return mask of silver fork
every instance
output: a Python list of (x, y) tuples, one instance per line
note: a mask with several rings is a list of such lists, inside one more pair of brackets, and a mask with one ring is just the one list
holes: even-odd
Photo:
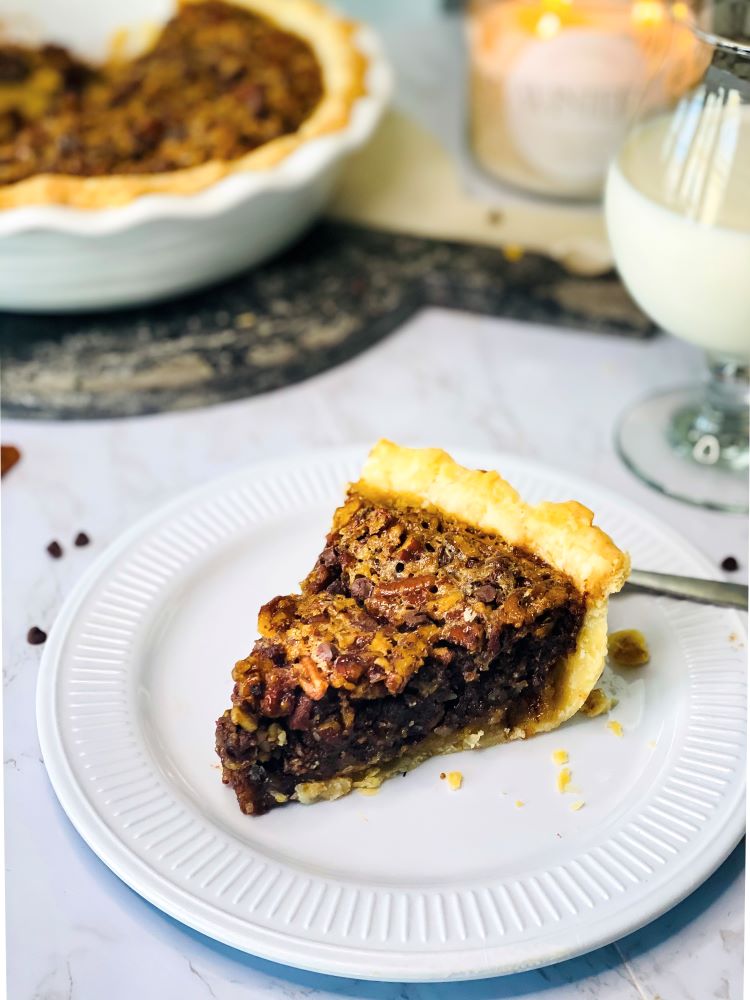
[(748, 611), (748, 585), (633, 569), (622, 592), (647, 592), (700, 603), (733, 608)]

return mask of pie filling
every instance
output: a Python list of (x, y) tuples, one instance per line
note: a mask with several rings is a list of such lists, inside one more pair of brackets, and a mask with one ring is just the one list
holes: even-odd
[(87, 176), (160, 173), (196, 166), (213, 159), (231, 161), (280, 136), (296, 131), (323, 97), (323, 78), (316, 56), (306, 41), (278, 28), (260, 16), (231, 3), (209, 0), (182, 5), (146, 53), (132, 60), (113, 60), (102, 66), (90, 65), (60, 47), (49, 45), (35, 49), (8, 44), (0, 45), (0, 184), (10, 184), (41, 173)]
[(223, 781), (234, 788), (242, 811), (257, 815), (300, 794), (300, 786), (343, 778), (368, 784), (368, 776), (393, 773), (454, 745), (456, 737), (472, 730), (510, 731), (538, 717), (554, 694), (560, 663), (573, 651), (584, 614), (584, 599), (567, 576), (499, 538), (435, 511), (351, 492), (344, 506), (338, 510), (326, 546), (296, 595), (276, 597), (260, 610), (260, 637), (249, 656), (235, 665), (233, 705), (217, 722), (217, 750), (223, 765)]

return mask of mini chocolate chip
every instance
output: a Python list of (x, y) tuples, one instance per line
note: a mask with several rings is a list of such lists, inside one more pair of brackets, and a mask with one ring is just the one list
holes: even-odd
[(29, 644), (36, 645), (43, 644), (47, 638), (47, 633), (35, 626), (32, 626), (27, 633), (27, 641)]
[(739, 563), (737, 559), (733, 556), (728, 556), (723, 559), (721, 563), (721, 567), (724, 571), (729, 572), (736, 572), (739, 568)]
[(372, 594), (373, 584), (365, 577), (360, 576), (355, 578), (350, 587), (350, 592), (352, 597), (358, 600), (364, 600)]
[(90, 542), (90, 537), (84, 532), (80, 532), (75, 536), (74, 543), (75, 547), (82, 547), (87, 546)]
[(319, 558), (323, 565), (329, 568), (337, 564), (337, 556), (333, 546), (327, 546), (322, 552)]
[(61, 558), (63, 554), (63, 549), (59, 542), (53, 539), (46, 548), (47, 551), (52, 558), (57, 559)]
[(410, 612), (403, 619), (404, 624), (409, 627), (418, 627), (422, 625), (431, 623), (431, 619), (427, 614), (419, 612)]
[(475, 592), (476, 599), (488, 604), (496, 600), (497, 596), (497, 589), (491, 585), (486, 584), (479, 587)]

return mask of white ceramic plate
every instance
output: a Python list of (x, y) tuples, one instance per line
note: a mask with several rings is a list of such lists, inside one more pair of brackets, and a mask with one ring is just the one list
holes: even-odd
[[(45, 650), (38, 685), (38, 725), (45, 763), (58, 796), (78, 831), (105, 863), (140, 894), (184, 923), (230, 945), (279, 962), (333, 974), (385, 980), (449, 980), (507, 973), (558, 961), (600, 946), (648, 922), (694, 889), (720, 864), (742, 836), (744, 815), (745, 668), (740, 618), (734, 613), (639, 596), (617, 598), (611, 605), (611, 628), (639, 626), (649, 638), (653, 662), (642, 670), (608, 677), (621, 699), (613, 714), (625, 731), (619, 739), (602, 718), (576, 718), (559, 730), (528, 741), (436, 760), (386, 784), (374, 798), (355, 794), (333, 803), (288, 806), (256, 819), (241, 815), (232, 793), (222, 785), (213, 748), (214, 721), (229, 702), (231, 666), (253, 643), (257, 609), (267, 598), (294, 587), (313, 562), (346, 482), (357, 475), (364, 451), (347, 449), (250, 468), (179, 499), (132, 528), (101, 557), (65, 604)], [(471, 453), (460, 457), (479, 468), (498, 467), (530, 500), (578, 498), (595, 508), (599, 523), (631, 551), (636, 565), (674, 572), (711, 574), (712, 566), (671, 529), (599, 488), (516, 458)], [(550, 754), (559, 747), (568, 750), (576, 792), (560, 795)], [(452, 792), (438, 774), (452, 768), (464, 772), (463, 789)]]

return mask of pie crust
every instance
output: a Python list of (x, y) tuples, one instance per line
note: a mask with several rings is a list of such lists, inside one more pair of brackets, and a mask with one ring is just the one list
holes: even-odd
[[(349, 121), (353, 104), (365, 92), (364, 81), (368, 63), (354, 43), (355, 23), (347, 21), (313, 0), (228, 0), (259, 15), (283, 30), (301, 37), (311, 46), (318, 60), (323, 78), (323, 97), (297, 131), (280, 136), (233, 160), (213, 159), (197, 166), (160, 173), (140, 174), (116, 174), (87, 177), (48, 173), (34, 175), (0, 188), (0, 210), (24, 206), (56, 204), (91, 210), (122, 206), (145, 194), (193, 195), (235, 172), (269, 170), (309, 140), (343, 129)], [(182, 4), (199, 3), (203, 0), (181, 0)]]

